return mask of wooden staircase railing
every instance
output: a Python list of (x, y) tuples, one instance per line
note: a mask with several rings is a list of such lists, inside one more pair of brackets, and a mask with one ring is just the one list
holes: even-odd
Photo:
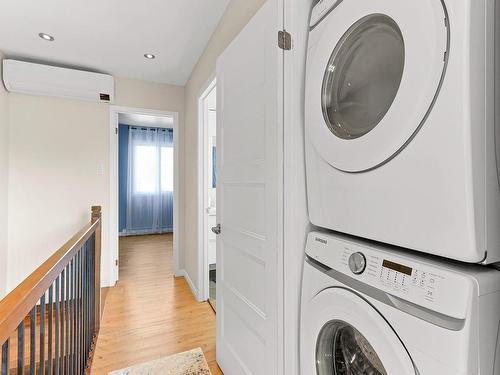
[(101, 206), (92, 206), (91, 222), (86, 225), (11, 292), (0, 301), (0, 317), (1, 375), (38, 375), (75, 375), (88, 373), (100, 324), (100, 275), (101, 227)]

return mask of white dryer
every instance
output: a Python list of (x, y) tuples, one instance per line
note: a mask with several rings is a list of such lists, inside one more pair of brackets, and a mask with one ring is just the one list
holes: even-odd
[(500, 348), (499, 335), (500, 313), (500, 272), (485, 266), (462, 266), (456, 262), (444, 261), (380, 247), (368, 242), (354, 241), (347, 238), (314, 232), (308, 237), (303, 277), (300, 350), (301, 375), (500, 375)]
[(468, 262), (492, 263), (500, 261), (500, 192), (497, 169), (499, 165), (500, 120), (500, 89), (500, 0), (322, 0), (313, 8), (308, 48), (305, 111), (307, 180), (310, 221), (318, 226), (411, 249)]

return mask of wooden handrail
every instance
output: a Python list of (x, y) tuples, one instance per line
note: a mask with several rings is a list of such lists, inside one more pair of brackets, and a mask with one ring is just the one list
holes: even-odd
[[(99, 291), (100, 287), (100, 257), (101, 225), (101, 206), (92, 206), (92, 212), (91, 221), (62, 246), (49, 258), (4, 298), (0, 302), (0, 345), (7, 340), (16, 329), (18, 325), (27, 315), (37, 303), (41, 297), (54, 282), (78, 251), (95, 232), (96, 235), (95, 240), (96, 244), (95, 248), (96, 254), (96, 269), (95, 275), (96, 281), (96, 296), (100, 295)], [(96, 312), (97, 324), (97, 328), (99, 325), (99, 314)], [(97, 306), (96, 311), (100, 310), (100, 306)]]

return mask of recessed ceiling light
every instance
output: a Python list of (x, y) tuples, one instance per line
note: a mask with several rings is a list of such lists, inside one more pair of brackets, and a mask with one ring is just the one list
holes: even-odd
[(39, 37), (47, 41), (54, 41), (55, 39), (54, 37), (48, 34), (44, 33), (38, 33)]
[(155, 55), (149, 53), (145, 53), (147, 54), (144, 54), (144, 57), (148, 59), (155, 59)]

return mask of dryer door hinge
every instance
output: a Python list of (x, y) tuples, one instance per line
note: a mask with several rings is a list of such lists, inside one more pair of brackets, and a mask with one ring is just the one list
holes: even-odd
[(278, 31), (278, 45), (280, 49), (287, 50), (291, 50), (292, 46), (291, 34), (289, 33), (285, 30), (282, 30)]

